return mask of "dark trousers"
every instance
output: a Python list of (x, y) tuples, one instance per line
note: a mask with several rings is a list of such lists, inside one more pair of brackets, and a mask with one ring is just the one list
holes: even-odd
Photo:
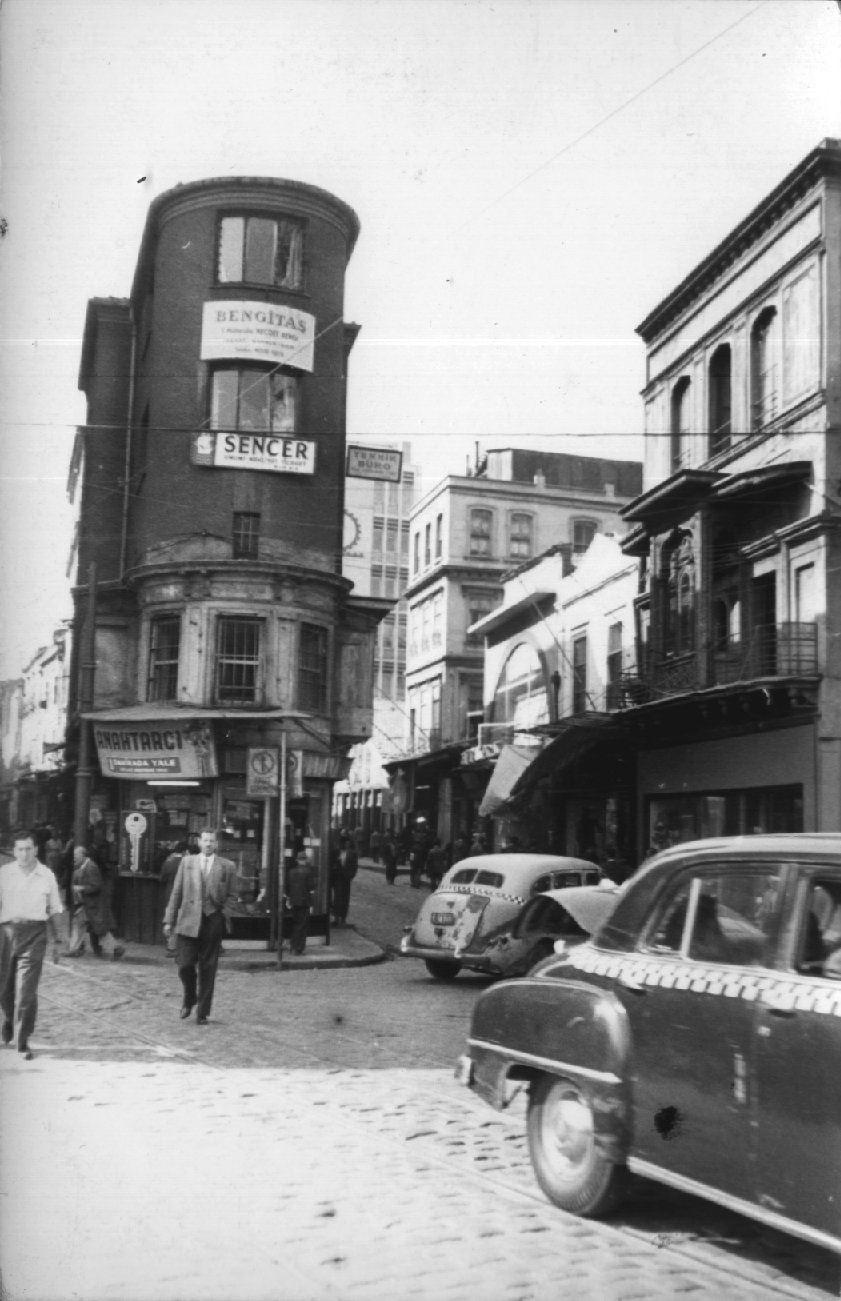
[(14, 1026), (17, 1018), (17, 1045), (19, 1049), (25, 1049), (36, 1022), (38, 1006), (37, 992), (47, 945), (47, 929), (45, 921), (4, 923), (0, 928), (0, 1003), (4, 1021)]
[(331, 885), (332, 893), (332, 910), (335, 920), (339, 922), (346, 922), (349, 906), (351, 883), (351, 878), (344, 875), (334, 875)]
[(310, 908), (306, 903), (302, 905), (293, 905), (284, 919), (292, 953), (300, 954), (304, 952), (306, 943)]
[(209, 1016), (212, 1002), (218, 961), (225, 931), (225, 919), (221, 912), (203, 915), (198, 937), (193, 937), (176, 933), (176, 946), (175, 959), (183, 989), (184, 1005), (190, 1008), (196, 1005), (198, 1018)]

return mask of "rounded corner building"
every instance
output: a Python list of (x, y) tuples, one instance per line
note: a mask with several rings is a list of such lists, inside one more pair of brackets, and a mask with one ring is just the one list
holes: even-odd
[(158, 938), (160, 867), (167, 855), (204, 827), (219, 828), (222, 852), (236, 861), (241, 887), (236, 926), (244, 937), (266, 935), (282, 841), (313, 864), (316, 916), (328, 914), (331, 784), (345, 774), (347, 748), (370, 730), (374, 638), (389, 602), (354, 596), (342, 573), (347, 359), (359, 328), (343, 318), (344, 276), (360, 225), (347, 204), (315, 186), (274, 178), (225, 177), (182, 184), (156, 197), (148, 213), (130, 298), (92, 298), (86, 313), (79, 383), (87, 398), (87, 423), (79, 432), (70, 476), (80, 489), (73, 684), (79, 766), (77, 789), (94, 839), (119, 873), (117, 899), (123, 933), (138, 940)]

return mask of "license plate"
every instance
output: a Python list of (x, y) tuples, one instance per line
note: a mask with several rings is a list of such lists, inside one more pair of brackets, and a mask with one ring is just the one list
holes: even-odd
[(458, 1083), (469, 1087), (472, 1082), (473, 1072), (473, 1062), (471, 1057), (467, 1055), (461, 1055), (457, 1061), (454, 1074), (455, 1078)]
[(456, 919), (454, 913), (448, 912), (447, 913), (433, 912), (431, 920), (433, 926), (450, 926), (455, 924)]

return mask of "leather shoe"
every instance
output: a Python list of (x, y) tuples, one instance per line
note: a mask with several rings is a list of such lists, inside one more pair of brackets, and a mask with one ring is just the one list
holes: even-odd
[(184, 1004), (180, 1010), (180, 1019), (187, 1019), (191, 1015), (192, 1009), (192, 1005)]
[(209, 1019), (205, 1016), (198, 1016), (197, 1019), (197, 1024), (202, 1026), (207, 1025)]

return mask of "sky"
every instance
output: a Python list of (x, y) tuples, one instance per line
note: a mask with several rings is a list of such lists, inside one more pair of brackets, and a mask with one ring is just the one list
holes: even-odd
[(91, 296), (128, 295), (148, 206), (156, 195), (180, 182), (222, 175), (276, 175), (323, 186), (350, 204), (360, 216), (361, 234), (347, 274), (345, 316), (363, 326), (349, 363), (348, 439), (410, 442), (429, 486), (444, 473), (462, 473), (475, 447), (530, 446), (641, 459), (644, 350), (634, 329), (653, 307), (822, 137), (841, 136), (841, 7), (833, 0), (217, 0), (0, 0), (0, 362), (0, 679), (14, 677), (72, 609), (66, 568), (74, 520), (64, 489), (75, 428), (86, 416), (77, 380), (85, 306)]

